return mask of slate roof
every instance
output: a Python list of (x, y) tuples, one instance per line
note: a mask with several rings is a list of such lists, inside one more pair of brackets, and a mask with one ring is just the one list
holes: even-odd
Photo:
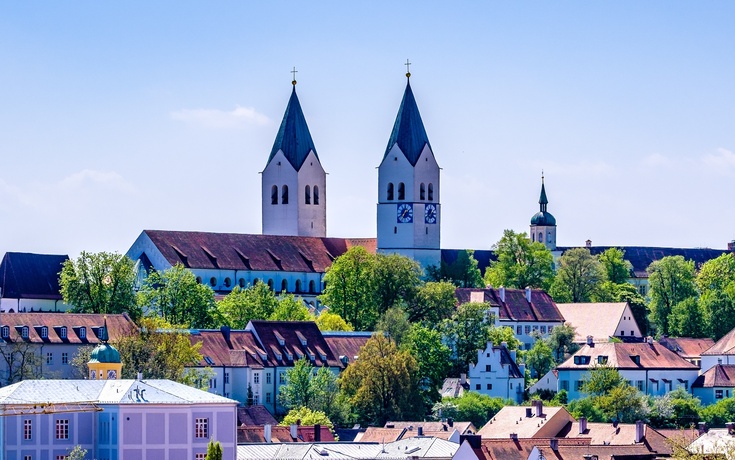
[(582, 446), (572, 446), (560, 445), (556, 451), (552, 450), (548, 445), (537, 447), (543, 458), (552, 458), (562, 460), (588, 460), (591, 458), (619, 460), (627, 459), (632, 460), (656, 459), (657, 454), (649, 450), (645, 444), (640, 444), (625, 446), (604, 446), (600, 445)]
[(396, 143), (413, 167), (415, 166), (425, 146), (431, 147), (409, 82), (407, 82), (403, 97), (388, 143), (384, 157), (385, 158)]
[(375, 252), (376, 240), (371, 238), (354, 239), (244, 234), (150, 230), (143, 230), (171, 265), (181, 264), (190, 269), (217, 269), (324, 273), (333, 260), (354, 246), (364, 246), (368, 251)]
[(465, 391), (469, 390), (470, 385), (468, 380), (466, 378), (464, 383), (460, 383), (462, 379), (458, 378), (446, 378), (443, 382), (442, 387), (440, 390), (440, 395), (443, 397), (450, 397), (454, 398), (462, 396)]
[[(3, 313), (0, 317), (0, 326), (9, 326), (11, 336), (5, 341), (15, 341), (21, 339), (21, 331), (23, 326), (28, 326), (28, 337), (25, 342), (43, 344), (96, 344), (101, 343), (100, 336), (106, 317), (109, 340), (114, 343), (122, 337), (138, 333), (138, 328), (132, 321), (127, 314), (110, 314), (60, 313), (39, 313)], [(47, 326), (47, 338), (42, 338), (42, 326)], [(80, 337), (80, 331), (83, 326), (85, 330), (85, 338)], [(66, 327), (66, 338), (62, 338), (62, 327)]]
[(701, 353), (702, 356), (709, 355), (728, 355), (735, 354), (735, 328), (729, 332), (717, 341), (712, 347)]
[(701, 354), (711, 348), (715, 343), (713, 339), (709, 338), (696, 338), (682, 337), (678, 338), (666, 337), (662, 337), (658, 342), (685, 358), (696, 358), (701, 357)]
[(0, 263), (0, 285), (2, 298), (27, 298), (59, 300), (63, 298), (60, 293), (59, 276), (64, 262), (70, 258), (66, 255), (54, 255), (7, 252)]
[(465, 288), (458, 288), (455, 292), (459, 304), (469, 303), (473, 292), (482, 293), (484, 301), (495, 307), (499, 307), (499, 320), (554, 322), (563, 322), (564, 318), (557, 307), (551, 296), (542, 290), (536, 289), (531, 289), (531, 303), (526, 299), (526, 290), (512, 289), (505, 289), (505, 301), (501, 301), (500, 289), (490, 288), (483, 289)]
[(608, 342), (609, 338), (617, 335), (617, 327), (622, 318), (626, 308), (627, 303), (621, 302), (619, 303), (556, 303), (557, 307), (567, 322), (576, 328), (575, 342), (586, 342), (587, 336), (592, 336), (595, 342)]
[[(686, 360), (662, 345), (654, 342), (650, 344), (645, 343), (597, 343), (592, 346), (585, 344), (571, 357), (557, 367), (557, 370), (572, 369), (588, 369), (599, 365), (598, 357), (605, 357), (608, 366), (618, 369), (634, 369), (683, 370), (696, 370), (700, 368)], [(589, 362), (582, 364), (574, 364), (577, 356), (585, 356), (590, 357)], [(634, 362), (634, 356), (639, 356), (639, 365)]]
[(708, 388), (721, 387), (735, 387), (735, 365), (730, 364), (728, 365), (719, 364), (714, 366), (699, 376), (692, 385), (692, 387)]
[[(361, 349), (373, 334), (370, 332), (351, 332), (329, 331), (323, 331), (322, 336), (336, 357), (340, 360), (344, 368), (350, 363), (354, 361), (356, 356), (359, 356)], [(343, 355), (346, 359), (346, 362), (342, 362), (341, 358)]]
[(432, 437), (424, 437), (420, 438), (411, 438), (389, 443), (373, 443), (351, 442), (347, 443), (337, 442), (305, 443), (249, 444), (237, 445), (237, 459), (298, 459), (319, 458), (342, 459), (407, 459), (412, 458), (451, 459), (459, 448), (458, 444), (445, 440)]
[(270, 162), (279, 150), (283, 151), (284, 155), (294, 168), (298, 171), (303, 164), (310, 151), (313, 151), (318, 160), (317, 152), (297, 96), (294, 85), (291, 95), (274, 143), (268, 162)]
[[(314, 357), (313, 364), (319, 366), (341, 367), (342, 363), (334, 354), (315, 323), (310, 321), (272, 321), (252, 320), (245, 329), (252, 330), (267, 353), (271, 365), (280, 366), (292, 366), (294, 361), (304, 357), (308, 359), (312, 356)], [(302, 337), (306, 342), (305, 346), (302, 342)]]

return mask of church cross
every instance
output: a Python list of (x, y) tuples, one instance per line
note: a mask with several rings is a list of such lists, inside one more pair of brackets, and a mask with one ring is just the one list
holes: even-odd
[(296, 73), (298, 72), (294, 66), (292, 71), (291, 72), (293, 76), (292, 84), (296, 85)]
[(406, 76), (409, 77), (410, 77), (410, 66), (411, 64), (408, 59), (407, 59), (405, 64), (407, 68), (407, 71)]

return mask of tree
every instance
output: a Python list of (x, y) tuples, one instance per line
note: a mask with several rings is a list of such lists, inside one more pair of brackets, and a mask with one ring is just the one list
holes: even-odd
[(556, 276), (554, 280), (554, 293), (556, 293), (555, 300), (560, 293), (565, 299), (575, 303), (584, 302), (589, 302), (591, 296), (602, 280), (604, 275), (603, 268), (599, 261), (591, 255), (587, 248), (573, 248), (565, 252), (558, 260)]
[(42, 377), (42, 358), (38, 347), (31, 343), (18, 338), (6, 343), (0, 344), (0, 359), (2, 359), (5, 374), (3, 377), (4, 385), (9, 385), (27, 379), (37, 379)]
[(88, 451), (80, 446), (82, 445), (75, 445), (69, 452), (65, 459), (68, 460), (84, 460)]
[(167, 321), (173, 324), (180, 324), (195, 328), (215, 327), (215, 308), (214, 293), (209, 286), (198, 283), (193, 273), (182, 265), (178, 264), (162, 272), (153, 271), (148, 277), (139, 291), (139, 304), (156, 312)]
[(303, 358), (296, 361), (293, 368), (286, 371), (286, 384), (280, 388), (278, 398), (281, 405), (290, 410), (306, 407), (325, 413), (330, 419), (343, 420), (345, 409), (341, 403), (338, 392), (337, 377), (328, 367), (320, 367), (316, 372), (308, 359)]
[(525, 362), (532, 378), (539, 378), (546, 374), (555, 364), (553, 351), (544, 340), (537, 340), (532, 348), (525, 353)]
[(699, 303), (696, 298), (690, 297), (674, 305), (669, 317), (669, 326), (671, 335), (681, 337), (694, 337), (699, 338), (708, 336), (710, 329), (705, 320), (704, 313)]
[(421, 267), (415, 260), (396, 254), (377, 254), (374, 275), (375, 296), (378, 304), (378, 312), (383, 313), (394, 307), (405, 306), (414, 295), (423, 275)]
[(312, 374), (312, 366), (308, 359), (305, 357), (294, 362), (294, 366), (286, 371), (286, 380), (287, 384), (282, 386), (279, 391), (278, 398), (281, 405), (288, 409), (304, 407), (309, 407), (314, 396), (312, 390), (311, 384)]
[(562, 363), (567, 355), (576, 352), (579, 347), (574, 342), (576, 335), (576, 328), (568, 324), (563, 324), (565, 325), (555, 327), (547, 339), (549, 347), (553, 352), (557, 364)]
[(632, 269), (632, 264), (624, 258), (625, 252), (624, 250), (616, 248), (609, 248), (598, 256), (598, 259), (602, 266), (605, 280), (612, 283), (619, 284), (627, 283)]
[(444, 341), (452, 351), (452, 365), (451, 374), (456, 375), (467, 372), (470, 363), (476, 359), (477, 349), (484, 349), (490, 338), (490, 325), (487, 321), (487, 311), (490, 305), (483, 303), (470, 303), (461, 304), (452, 317), (442, 322), (441, 328)]
[(505, 230), (502, 238), (493, 246), (498, 260), (492, 263), (485, 272), (485, 283), (491, 285), (522, 289), (526, 287), (548, 289), (554, 276), (553, 267), (553, 257), (549, 249), (539, 242), (531, 242), (525, 233), (516, 233), (511, 230)]
[(222, 448), (220, 442), (210, 439), (207, 449), (206, 460), (222, 460), (223, 454)]
[(376, 331), (383, 332), (387, 337), (395, 342), (396, 346), (400, 346), (404, 336), (409, 330), (411, 326), (408, 320), (408, 317), (404, 310), (398, 307), (392, 307), (382, 314), (375, 327)]
[(582, 391), (587, 394), (595, 396), (600, 396), (608, 394), (614, 388), (626, 382), (625, 381), (616, 368), (605, 365), (599, 365), (591, 369), (588, 376), (583, 379)]
[(278, 305), (278, 299), (271, 289), (264, 283), (259, 283), (244, 289), (237, 286), (221, 300), (216, 303), (221, 316), (229, 327), (237, 329), (244, 329), (250, 320), (264, 320), (270, 318)]
[(322, 331), (352, 331), (354, 330), (342, 317), (335, 313), (328, 311), (322, 311), (316, 318), (317, 327)]
[(438, 419), (453, 418), (454, 420), (469, 421), (477, 427), (483, 426), (506, 405), (513, 405), (512, 401), (486, 395), (471, 391), (467, 391), (457, 398), (445, 398), (440, 402), (434, 405), (433, 411), (433, 418)]
[(646, 397), (641, 392), (624, 382), (613, 388), (605, 395), (594, 398), (596, 404), (609, 421), (616, 421), (624, 423), (633, 423), (639, 420), (646, 421), (648, 416), (649, 411)]
[(307, 407), (302, 407), (290, 410), (283, 419), (280, 424), (282, 426), (288, 426), (299, 423), (306, 426), (311, 426), (315, 425), (326, 426), (331, 430), (333, 430), (334, 426), (332, 422), (324, 412), (311, 409)]
[(695, 297), (697, 293), (694, 281), (695, 275), (694, 262), (685, 260), (682, 256), (668, 256), (652, 263), (647, 269), (649, 275), (651, 315), (658, 333), (662, 335), (670, 335), (669, 317), (675, 305), (690, 297)]
[(429, 273), (429, 278), (435, 281), (446, 281), (459, 288), (477, 288), (484, 287), (484, 281), (481, 273), (478, 267), (478, 262), (474, 257), (474, 250), (459, 250), (457, 253), (457, 259), (453, 262), (449, 264), (442, 261), (440, 266), (440, 270)]
[(406, 311), (410, 322), (424, 321), (427, 324), (437, 324), (443, 320), (450, 317), (454, 311), (457, 301), (455, 295), (455, 285), (449, 282), (443, 281), (436, 282), (430, 281), (420, 286), (413, 297), (408, 303), (406, 307)]
[(703, 264), (696, 278), (696, 283), (701, 295), (701, 307), (711, 334), (716, 341), (735, 327), (735, 257), (731, 254), (725, 254)]
[(320, 300), (332, 310), (338, 314), (357, 330), (371, 330), (379, 316), (377, 303), (374, 297), (374, 288), (375, 280), (373, 275), (375, 270), (376, 258), (373, 254), (368, 253), (363, 247), (355, 246), (336, 259), (324, 274), (325, 288)]
[(276, 307), (269, 319), (273, 321), (305, 321), (314, 320), (313, 316), (300, 298), (296, 298), (290, 294), (279, 299)]
[(656, 428), (686, 428), (695, 425), (699, 422), (702, 407), (699, 399), (694, 397), (682, 388), (678, 388), (661, 396), (654, 397), (651, 402), (650, 423)]
[(488, 340), (493, 343), (494, 346), (500, 346), (504, 342), (509, 350), (515, 350), (520, 348), (522, 344), (516, 337), (512, 328), (508, 326), (495, 327), (491, 326), (489, 329), (489, 335)]
[(451, 351), (442, 341), (442, 337), (439, 331), (417, 324), (413, 324), (401, 343), (401, 349), (408, 351), (415, 359), (418, 367), (417, 371), (422, 395), (428, 410), (440, 397), (438, 390), (447, 376), (450, 368)]
[(73, 306), (72, 311), (80, 313), (115, 314), (126, 312), (135, 320), (140, 316), (140, 311), (137, 307), (135, 300), (134, 285), (136, 276), (134, 270), (134, 264), (127, 256), (114, 253), (101, 252), (97, 253), (90, 253), (83, 251), (76, 260), (69, 259), (64, 262), (60, 275), (61, 294), (65, 303)]
[(415, 358), (408, 351), (399, 351), (394, 343), (380, 334), (374, 334), (366, 343), (361, 350), (359, 359), (346, 368), (339, 380), (340, 388), (348, 398), (358, 417), (360, 423), (383, 425), (389, 420), (413, 419), (415, 417), (422, 417), (421, 409), (418, 376), (418, 366)]

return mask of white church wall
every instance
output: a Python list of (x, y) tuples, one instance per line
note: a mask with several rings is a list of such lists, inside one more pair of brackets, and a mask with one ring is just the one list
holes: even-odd
[[(326, 237), (326, 173), (313, 151), (309, 154), (297, 174), (298, 178), (298, 187), (297, 191), (298, 199), (298, 236)], [(309, 186), (310, 197), (308, 205), (306, 202), (306, 186)], [(318, 187), (318, 204), (315, 204), (315, 197), (314, 186)]]
[[(262, 224), (263, 234), (276, 235), (298, 235), (298, 174), (280, 149), (262, 172)], [(278, 187), (277, 204), (272, 204), (272, 186)], [(288, 204), (283, 204), (283, 186), (288, 186)]]

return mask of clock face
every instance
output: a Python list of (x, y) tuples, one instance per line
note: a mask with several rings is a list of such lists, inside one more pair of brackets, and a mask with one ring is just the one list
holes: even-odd
[(397, 223), (409, 223), (413, 222), (413, 208), (412, 204), (408, 203), (404, 203), (397, 206)]
[(437, 209), (435, 204), (426, 204), (425, 207), (424, 218), (425, 216), (425, 223), (430, 224), (435, 224), (437, 221)]
[(116, 371), (114, 370), (108, 370), (107, 375), (107, 379), (116, 379), (117, 375)]
[(90, 373), (90, 378), (91, 380), (95, 380), (96, 378), (96, 372), (95, 370), (91, 370)]

